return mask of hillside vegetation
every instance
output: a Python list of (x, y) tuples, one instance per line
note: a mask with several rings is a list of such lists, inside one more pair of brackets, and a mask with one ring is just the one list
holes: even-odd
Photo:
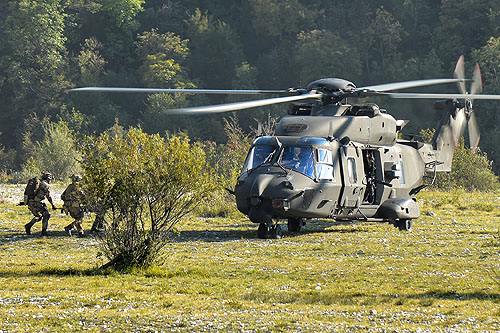
[[(97, 242), (93, 237), (69, 238), (62, 232), (70, 217), (54, 212), (50, 222), (48, 238), (39, 237), (39, 225), (34, 225), (34, 236), (23, 235), (23, 226), (31, 217), (26, 207), (18, 207), (6, 198), (0, 205), (0, 331), (158, 331), (162, 330), (191, 331), (244, 331), (261, 330), (323, 331), (410, 330), (425, 329), (459, 331), (500, 330), (500, 193), (483, 194), (454, 191), (447, 193), (423, 191), (417, 196), (423, 215), (416, 220), (412, 232), (401, 232), (388, 224), (370, 223), (341, 224), (330, 221), (311, 221), (300, 235), (285, 232), (281, 240), (262, 240), (256, 238), (256, 226), (243, 217), (229, 218), (204, 218), (193, 216), (177, 226), (177, 232), (168, 245), (166, 265), (120, 274), (113, 271), (95, 271), (104, 262), (97, 251)], [(86, 230), (90, 228), (87, 217)]]
[[(30, 163), (30, 159), (48, 151), (47, 165), (55, 156), (69, 161), (78, 154), (68, 148), (79, 145), (81, 135), (98, 135), (118, 122), (126, 128), (140, 126), (148, 133), (175, 133), (186, 130), (192, 140), (225, 143), (223, 115), (208, 115), (194, 118), (162, 115), (164, 109), (235, 101), (245, 97), (156, 94), (66, 93), (69, 88), (85, 86), (238, 89), (286, 89), (290, 87), (306, 87), (311, 81), (327, 77), (336, 77), (351, 81), (358, 87), (390, 82), (432, 78), (450, 78), (460, 55), (466, 56), (466, 77), (471, 78), (475, 60), (480, 63), (485, 94), (500, 94), (500, 2), (481, 0), (375, 0), (330, 1), (320, 0), (247, 0), (225, 1), (190, 0), (149, 1), (141, 0), (11, 0), (0, 2), (0, 97), (2, 101), (0, 121), (0, 177), (29, 166), (43, 169), (49, 166)], [(420, 129), (436, 127), (440, 118), (431, 101), (394, 101), (387, 98), (369, 99), (400, 119), (412, 120), (404, 130), (404, 135), (416, 135)], [(500, 115), (498, 101), (477, 101), (474, 105), (482, 133), (480, 146), (492, 161), (495, 174), (500, 175)], [(286, 115), (286, 105), (278, 105), (240, 112), (242, 129), (249, 134), (249, 126), (256, 126), (254, 119), (264, 120), (270, 115)], [(52, 132), (66, 148), (62, 150), (41, 143), (46, 132)], [(457, 92), (455, 84), (422, 89), (435, 92)], [(55, 165), (50, 165), (60, 180), (69, 176)], [(363, 102), (352, 99), (350, 103)]]

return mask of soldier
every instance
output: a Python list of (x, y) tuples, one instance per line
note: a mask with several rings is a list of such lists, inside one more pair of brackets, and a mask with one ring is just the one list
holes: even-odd
[(64, 228), (64, 229), (69, 236), (72, 236), (71, 231), (76, 228), (80, 237), (84, 235), (83, 229), (81, 225), (83, 221), (84, 213), (80, 203), (81, 203), (85, 195), (83, 191), (81, 190), (79, 182), (81, 180), (81, 176), (75, 174), (71, 176), (72, 182), (65, 190), (62, 194), (61, 198), (64, 202), (63, 210), (71, 216), (74, 220), (73, 222)]
[(38, 221), (42, 220), (42, 228), (41, 235), (46, 236), (47, 234), (48, 222), (50, 218), (50, 214), (44, 200), (46, 198), (52, 206), (53, 210), (57, 209), (52, 200), (50, 193), (49, 186), (50, 182), (54, 177), (49, 173), (43, 172), (40, 183), (37, 188), (33, 190), (33, 195), (26, 195), (25, 200), (27, 203), (29, 210), (33, 213), (34, 217), (30, 222), (25, 225), (25, 230), (27, 235), (31, 235), (31, 227)]
[(105, 220), (106, 208), (104, 204), (100, 201), (95, 204), (95, 211), (94, 209), (95, 215), (95, 219), (91, 228), (91, 233), (94, 232), (99, 232), (104, 231), (105, 226), (106, 222)]

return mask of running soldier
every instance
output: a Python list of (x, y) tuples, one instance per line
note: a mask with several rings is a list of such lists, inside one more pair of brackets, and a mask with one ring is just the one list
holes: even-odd
[(29, 193), (25, 193), (25, 202), (27, 203), (29, 210), (33, 213), (34, 217), (30, 222), (25, 225), (25, 230), (27, 235), (31, 235), (31, 227), (37, 222), (41, 220), (42, 222), (42, 227), (41, 236), (47, 236), (48, 222), (50, 218), (50, 214), (46, 205), (43, 199), (47, 199), (52, 206), (53, 211), (58, 208), (54, 204), (50, 194), (49, 185), (51, 181), (54, 177), (49, 173), (42, 173), (41, 182)]
[(84, 211), (81, 206), (81, 202), (84, 200), (85, 195), (79, 184), (81, 176), (75, 174), (71, 176), (72, 182), (65, 190), (62, 194), (61, 198), (64, 202), (63, 209), (67, 214), (69, 213), (72, 218), (75, 218), (73, 222), (64, 228), (64, 229), (70, 237), (72, 230), (76, 228), (80, 237), (84, 235), (82, 224), (84, 215)]

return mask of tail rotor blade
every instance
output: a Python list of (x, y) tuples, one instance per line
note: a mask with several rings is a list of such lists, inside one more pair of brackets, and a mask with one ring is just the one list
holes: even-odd
[[(454, 78), (462, 80), (464, 80), (465, 76), (464, 61), (464, 57), (462, 54), (458, 60), (455, 69), (454, 74)], [(461, 82), (457, 82), (457, 85), (459, 90), (461, 94), (465, 94), (466, 92), (465, 82), (463, 81), (459, 81)]]
[(471, 86), (471, 93), (472, 95), (481, 93), (482, 91), (482, 81), (481, 74), (479, 66), (479, 65), (476, 61), (476, 65), (473, 76), (473, 80)]
[(476, 118), (474, 113), (472, 112), (468, 120), (468, 124), (469, 140), (470, 147), (473, 153), (475, 153), (479, 144), (480, 136), (479, 128), (478, 127)]

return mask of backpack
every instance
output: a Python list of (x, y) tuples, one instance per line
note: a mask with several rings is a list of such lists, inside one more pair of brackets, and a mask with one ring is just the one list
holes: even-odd
[(39, 186), (40, 182), (38, 178), (36, 177), (29, 179), (24, 192), (25, 202), (27, 198), (29, 201), (30, 199), (34, 199), (37, 193)]

